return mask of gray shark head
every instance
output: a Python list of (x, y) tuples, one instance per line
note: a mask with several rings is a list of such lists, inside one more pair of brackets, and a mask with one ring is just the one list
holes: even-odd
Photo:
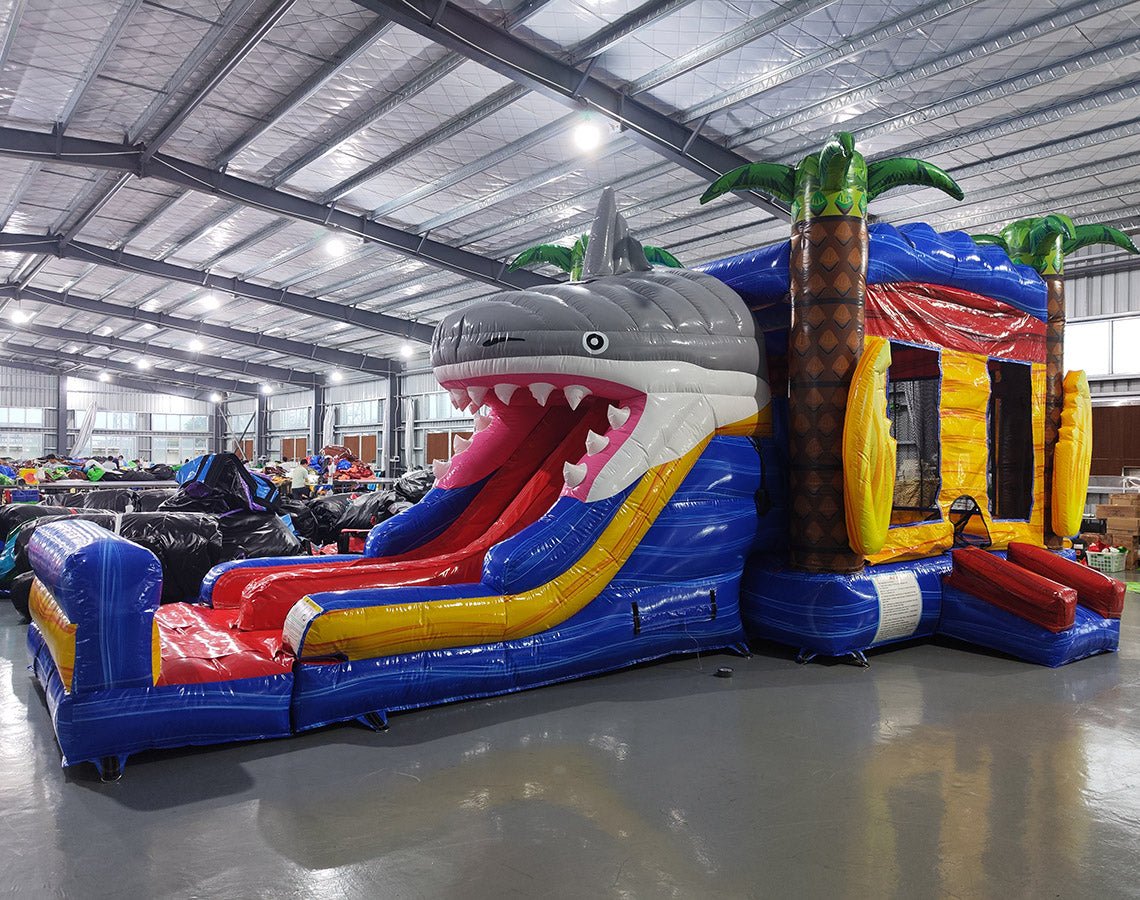
[(762, 425), (770, 411), (763, 350), (750, 312), (737, 293), (713, 277), (687, 269), (650, 267), (616, 210), (611, 192), (605, 192), (591, 233), (583, 280), (500, 294), (448, 315), (435, 330), (431, 353), (434, 373), (459, 408), (490, 412), (476, 417), (476, 433), (457, 464), (440, 463), (441, 486), (458, 486), (483, 475), (505, 456), (499, 436), (560, 406), (582, 416), (604, 403), (609, 428), (586, 439), (585, 455), (566, 469), (566, 490), (582, 499), (594, 500), (620, 491), (650, 469), (686, 454), (714, 434), (743, 434)]
[(446, 317), (436, 329), (431, 354), (433, 368), (441, 369), (484, 361), (542, 357), (632, 361), (686, 362), (706, 368), (755, 374), (759, 371), (761, 352), (750, 313), (740, 297), (720, 281), (692, 270), (660, 269), (620, 274), (502, 294), (476, 303)]

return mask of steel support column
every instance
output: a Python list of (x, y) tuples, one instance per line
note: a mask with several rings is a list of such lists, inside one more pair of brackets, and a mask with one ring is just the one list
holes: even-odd
[(315, 384), (312, 390), (313, 400), (311, 408), (311, 418), (309, 434), (309, 447), (310, 453), (317, 453), (321, 448), (323, 423), (326, 407), (326, 390), (324, 384)]
[(254, 462), (258, 461), (268, 455), (268, 408), (267, 397), (264, 393), (258, 392), (256, 398), (255, 432), (254, 437)]
[(59, 373), (57, 377), (57, 399), (55, 433), (55, 453), (62, 456), (67, 453), (69, 447), (67, 437), (67, 408), (68, 378), (67, 374)]

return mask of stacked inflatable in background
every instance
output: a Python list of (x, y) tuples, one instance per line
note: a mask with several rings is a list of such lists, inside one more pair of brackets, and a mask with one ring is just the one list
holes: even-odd
[[(196, 603), (160, 604), (164, 576), (153, 554), (86, 521), (40, 525), (26, 547), (32, 567), (30, 648), (67, 764), (90, 759), (112, 776), (140, 749), (284, 735), (351, 718), (381, 728), (392, 711), (524, 689), (680, 653), (743, 648), (747, 632), (815, 654), (856, 655), (885, 644), (941, 633), (1053, 666), (1116, 647), (1122, 593), (1114, 582), (1043, 548), (1065, 532), (1088, 477), (1088, 391), (1079, 373), (1062, 378), (1051, 296), (1042, 275), (1002, 248), (924, 226), (866, 226), (867, 201), (902, 183), (926, 184), (960, 195), (949, 175), (913, 159), (865, 165), (847, 134), (795, 167), (759, 166), (728, 174), (709, 191), (761, 188), (792, 203), (792, 241), (693, 270), (652, 267), (605, 190), (580, 268), (569, 282), (477, 301), (441, 321), (431, 348), (434, 373), (458, 407), (475, 413), (475, 434), (435, 469), (437, 480), (422, 502), (372, 527), (363, 557), (269, 558), (223, 562), (205, 576)], [(370, 499), (340, 509), (309, 505), (317, 528), (334, 515), (372, 519), (381, 501)], [(248, 502), (270, 502), (253, 488)]]

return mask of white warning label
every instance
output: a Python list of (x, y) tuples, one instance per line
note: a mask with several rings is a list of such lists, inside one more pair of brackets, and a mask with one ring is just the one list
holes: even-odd
[(879, 624), (874, 639), (874, 643), (908, 637), (916, 632), (922, 613), (922, 599), (921, 592), (915, 573), (902, 571), (871, 576), (879, 599)]
[(283, 642), (295, 653), (299, 653), (299, 646), (306, 628), (310, 621), (323, 611), (322, 607), (310, 598), (306, 596), (296, 603), (290, 610), (285, 621), (283, 632)]

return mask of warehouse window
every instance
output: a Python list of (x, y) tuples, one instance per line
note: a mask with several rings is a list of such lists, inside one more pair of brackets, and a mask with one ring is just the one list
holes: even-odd
[(891, 525), (906, 525), (938, 520), (942, 517), (937, 503), (941, 485), (940, 458), (940, 359), (937, 351), (891, 342), (892, 361), (888, 371), (887, 412), (891, 422), (891, 435), (897, 442), (896, 471), (891, 520)]
[(990, 360), (988, 366), (991, 385), (988, 413), (988, 459), (987, 479), (991, 514), (993, 518), (1027, 520), (1030, 516), (1033, 496), (1034, 456), (1032, 425), (1032, 400), (1031, 367), (1024, 363)]

